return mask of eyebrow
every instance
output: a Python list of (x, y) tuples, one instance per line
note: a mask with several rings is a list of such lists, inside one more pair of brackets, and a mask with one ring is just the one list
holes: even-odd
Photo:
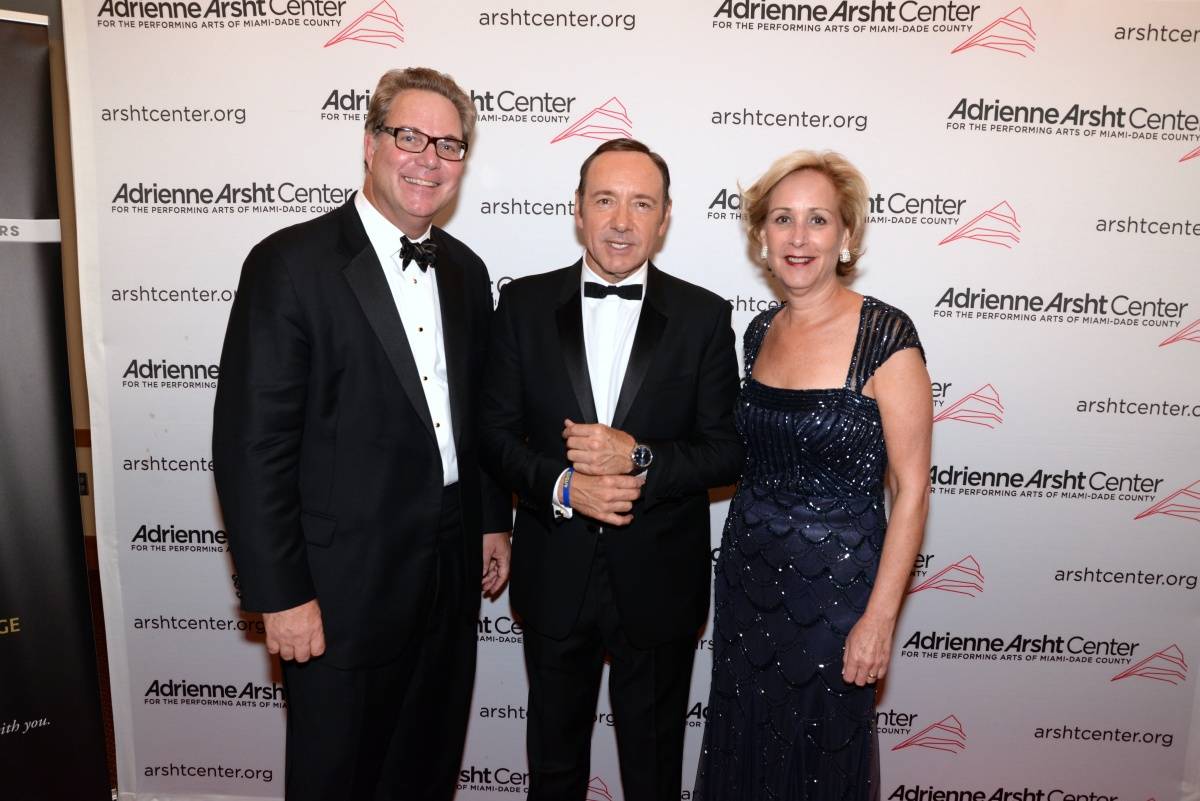
[[(617, 194), (614, 190), (601, 188), (588, 192), (588, 196), (594, 198), (604, 196), (614, 196)], [(633, 195), (633, 200), (647, 200), (656, 203), (661, 202), (660, 198), (653, 195), (640, 193)]]
[[(768, 214), (770, 214), (779, 211), (792, 211), (792, 207), (778, 206), (768, 210)], [(808, 207), (807, 211), (822, 211), (829, 214), (833, 214), (833, 211), (824, 207)]]
[(433, 139), (452, 139), (458, 141), (465, 141), (465, 139), (455, 134), (435, 134), (411, 125), (400, 124), (386, 127), (392, 127), (403, 130), (415, 131), (423, 134)]

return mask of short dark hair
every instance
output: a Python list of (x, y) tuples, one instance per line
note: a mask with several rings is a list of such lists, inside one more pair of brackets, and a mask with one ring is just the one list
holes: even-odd
[(593, 161), (600, 155), (610, 152), (635, 152), (647, 155), (659, 170), (663, 181), (663, 196), (664, 204), (670, 202), (669, 188), (670, 184), (670, 176), (669, 169), (664, 159), (642, 142), (629, 138), (618, 138), (603, 143), (592, 152), (583, 163), (580, 169), (580, 178), (576, 193), (581, 200), (584, 196), (587, 173)]

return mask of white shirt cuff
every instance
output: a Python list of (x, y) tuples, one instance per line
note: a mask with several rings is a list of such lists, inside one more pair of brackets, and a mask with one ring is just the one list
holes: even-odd
[(570, 470), (569, 468), (561, 473), (552, 490), (552, 506), (555, 519), (570, 519), (573, 515), (573, 511), (570, 507), (565, 506), (559, 501), (560, 489), (566, 476)]

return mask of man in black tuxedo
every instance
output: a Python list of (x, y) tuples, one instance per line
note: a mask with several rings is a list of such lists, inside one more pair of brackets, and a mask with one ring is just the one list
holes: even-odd
[(214, 418), (213, 447), (217, 486), (246, 610), (263, 612), (268, 650), (281, 656), (288, 702), (286, 796), (289, 801), (450, 799), (455, 790), (473, 686), (479, 593), (497, 593), (507, 578), (511, 499), (481, 471), (477, 454), (477, 403), (493, 304), (485, 265), (468, 247), (431, 223), (457, 192), (475, 116), (472, 102), (449, 76), (420, 67), (384, 74), (371, 98), (364, 138), (365, 183), (361, 193), (333, 213), (277, 232), (255, 246), (246, 260), (226, 333)]
[(482, 409), (481, 436), (486, 462), (520, 496), (514, 531), (511, 600), (524, 625), (524, 645), (530, 687), (527, 732), (531, 801), (583, 801), (588, 783), (592, 727), (605, 653), (611, 656), (610, 690), (625, 799), (632, 801), (679, 799), (686, 709), (696, 638), (706, 618), (711, 578), (708, 489), (736, 480), (743, 452), (732, 421), (738, 378), (729, 304), (713, 293), (663, 273), (648, 260), (667, 229), (670, 207), (668, 165), (642, 143), (625, 139), (604, 143), (582, 164), (574, 217), (585, 247), (583, 259), (564, 269), (513, 281), (500, 293)]

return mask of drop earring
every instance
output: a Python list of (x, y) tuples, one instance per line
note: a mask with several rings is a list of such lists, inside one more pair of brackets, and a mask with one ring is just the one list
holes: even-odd
[(768, 257), (768, 246), (764, 243), (760, 249), (759, 256), (761, 260), (766, 261)]
[(839, 259), (840, 263), (845, 264), (851, 262), (851, 254), (848, 249), (844, 249), (840, 252)]

